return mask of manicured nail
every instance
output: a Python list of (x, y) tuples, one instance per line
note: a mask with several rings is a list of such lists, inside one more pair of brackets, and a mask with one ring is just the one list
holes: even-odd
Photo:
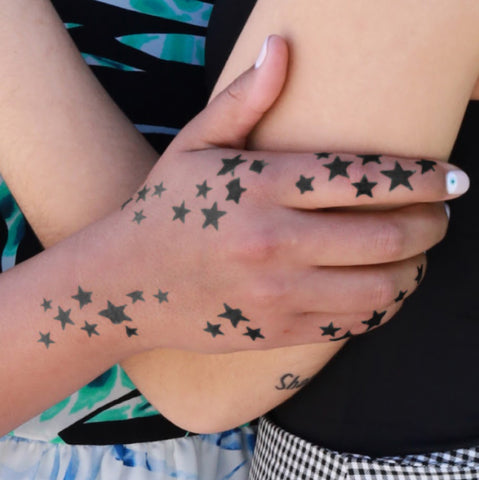
[(450, 218), (451, 213), (449, 204), (446, 201), (444, 204), (445, 211), (448, 218), (449, 220)]
[(269, 36), (268, 36), (263, 43), (261, 50), (255, 64), (255, 69), (258, 69), (263, 63), (267, 55)]
[(468, 189), (470, 185), (470, 180), (466, 173), (460, 170), (454, 170), (447, 173), (446, 178), (446, 189), (449, 194), (459, 195), (465, 193)]

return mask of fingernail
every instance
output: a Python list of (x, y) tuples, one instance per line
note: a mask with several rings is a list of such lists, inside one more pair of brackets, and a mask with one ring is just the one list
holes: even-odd
[(268, 36), (263, 43), (261, 50), (255, 64), (255, 69), (258, 69), (263, 63), (267, 55), (269, 36)]
[(448, 203), (446, 201), (444, 204), (445, 211), (448, 218), (449, 220), (450, 218), (450, 213), (451, 215), (450, 208), (450, 207)]
[(449, 194), (459, 195), (464, 193), (469, 189), (470, 182), (469, 178), (466, 173), (460, 170), (454, 170), (447, 173), (446, 178), (446, 189)]

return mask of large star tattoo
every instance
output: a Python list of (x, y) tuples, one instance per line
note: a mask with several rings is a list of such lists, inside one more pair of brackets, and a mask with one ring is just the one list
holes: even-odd
[(298, 189), (299, 189), (301, 194), (303, 194), (308, 191), (314, 191), (314, 189), (312, 185), (312, 183), (315, 178), (316, 177), (311, 177), (307, 178), (302, 175), (300, 175), (300, 179), (295, 184)]
[(62, 326), (63, 331), (64, 330), (66, 325), (69, 324), (74, 325), (74, 323), (70, 318), (71, 309), (69, 309), (65, 311), (60, 307), (58, 307), (58, 315), (53, 319), (60, 321)]
[(234, 309), (229, 306), (225, 303), (224, 302), (224, 307), (225, 311), (221, 314), (218, 315), (218, 317), (225, 318), (231, 321), (231, 325), (232, 324), (234, 328), (236, 328), (239, 322), (242, 321), (249, 322), (250, 320), (242, 315), (242, 310), (238, 309)]
[(52, 309), (51, 302), (52, 304), (52, 300), (46, 300), (44, 297), (43, 302), (40, 306), (43, 307), (44, 311), (45, 312), (50, 309)]
[(152, 194), (152, 196), (158, 196), (160, 199), (161, 197), (163, 192), (167, 190), (163, 185), (163, 183), (162, 181), (159, 185), (155, 185), (154, 187), (154, 191)]
[(150, 190), (150, 188), (147, 188), (146, 184), (141, 190), (137, 192), (137, 197), (136, 202), (141, 201), (139, 200), (146, 201), (146, 196)]
[(138, 291), (134, 291), (127, 294), (126, 295), (132, 299), (132, 302), (133, 304), (137, 302), (138, 301), (143, 301), (144, 303), (145, 299), (143, 297), (143, 293), (144, 292), (136, 290)]
[(217, 202), (214, 202), (213, 206), (209, 209), (200, 209), (205, 217), (205, 220), (202, 227), (204, 229), (208, 227), (209, 225), (213, 226), (218, 231), (218, 220), (228, 212), (224, 211), (220, 211), (217, 206)]
[(362, 158), (362, 164), (363, 166), (369, 163), (375, 163), (380, 164), (382, 163), (380, 159), (381, 157), (381, 155), (357, 155), (357, 157)]
[(88, 292), (84, 291), (79, 285), (78, 289), (78, 293), (75, 295), (71, 297), (79, 302), (79, 308), (81, 309), (86, 305), (92, 302), (91, 298), (92, 292)]
[(143, 216), (143, 210), (142, 210), (138, 212), (134, 212), (134, 217), (132, 221), (137, 223), (139, 225), (143, 220), (147, 218), (144, 214)]
[(180, 206), (174, 206), (172, 207), (175, 213), (174, 218), (173, 216), (173, 221), (178, 219), (183, 223), (185, 223), (185, 216), (192, 210), (190, 210), (185, 207), (185, 203), (184, 200)]
[(268, 163), (263, 160), (254, 160), (251, 165), (249, 169), (251, 171), (261, 174), (263, 170), (268, 164)]
[(40, 339), (36, 342), (43, 343), (44, 343), (46, 348), (48, 349), (50, 345), (51, 344), (55, 343), (50, 337), (50, 332), (44, 334), (41, 332), (39, 332), (40, 336)]
[(423, 278), (424, 274), (424, 265), (421, 265), (416, 267), (417, 269), (417, 274), (415, 278), (415, 280), (418, 286), (420, 284)]
[(349, 175), (346, 169), (354, 162), (350, 161), (342, 161), (340, 157), (336, 156), (332, 163), (322, 165), (330, 170), (329, 182), (337, 176), (342, 176), (349, 179)]
[(373, 315), (370, 319), (366, 321), (362, 321), (362, 323), (368, 326), (367, 331), (368, 331), (374, 327), (378, 326), (381, 322), (387, 311), (384, 311), (379, 313), (375, 311), (374, 310)]
[(98, 315), (108, 318), (113, 324), (120, 324), (125, 321), (132, 321), (132, 319), (123, 312), (127, 305), (116, 306), (109, 301), (107, 301), (107, 308), (99, 312), (98, 311)]
[(81, 327), (81, 330), (85, 330), (87, 334), (90, 339), (92, 335), (95, 335), (99, 336), (100, 334), (96, 331), (97, 324), (90, 324), (86, 321), (83, 323), (85, 323), (83, 327)]
[(214, 339), (217, 335), (224, 335), (224, 333), (220, 330), (221, 326), (221, 324), (212, 324), (209, 322), (207, 322), (207, 327), (204, 329), (202, 330), (204, 331), (211, 334)]
[(256, 329), (251, 329), (250, 327), (246, 327), (247, 329), (246, 333), (243, 334), (243, 336), (248, 336), (254, 341), (258, 338), (262, 339), (266, 338), (261, 334), (261, 330), (260, 328)]
[(137, 330), (139, 329), (135, 328), (131, 328), (127, 326), (125, 328), (127, 336), (130, 338), (133, 336), (138, 336)]
[(231, 200), (238, 204), (241, 196), (248, 189), (241, 187), (239, 178), (236, 178), (227, 184), (226, 187), (228, 191), (228, 196), (226, 197), (226, 201)]
[(424, 160), (417, 161), (416, 164), (421, 166), (421, 174), (425, 174), (429, 171), (435, 171), (435, 167), (437, 164), (437, 162), (423, 159)]
[(196, 187), (198, 190), (196, 197), (202, 196), (202, 197), (206, 199), (207, 198), (207, 194), (212, 188), (207, 186), (207, 182), (206, 180), (201, 184), (196, 185)]
[(366, 195), (372, 198), (373, 198), (373, 195), (372, 190), (377, 184), (377, 182), (369, 182), (369, 181), (366, 175), (363, 175), (363, 176), (360, 182), (352, 183), (353, 186), (357, 189), (356, 198), (362, 195)]
[(168, 303), (168, 293), (170, 292), (162, 292), (159, 288), (158, 293), (159, 294), (153, 295), (153, 296), (158, 299), (158, 300), (160, 304), (165, 302)]
[(241, 154), (240, 154), (235, 157), (230, 159), (222, 159), (223, 165), (222, 169), (217, 173), (218, 176), (222, 175), (226, 175), (226, 174), (231, 172), (232, 175), (234, 175), (236, 167), (243, 163), (244, 163), (248, 160), (242, 159), (241, 158)]
[(409, 170), (404, 170), (396, 160), (394, 169), (390, 170), (385, 170), (381, 171), (381, 173), (391, 179), (391, 183), (389, 191), (393, 190), (400, 185), (401, 185), (413, 191), (413, 188), (409, 182), (409, 178), (415, 173), (415, 171)]
[(335, 337), (336, 333), (342, 328), (335, 328), (332, 322), (330, 322), (330, 324), (326, 327), (321, 327), (319, 328), (323, 331), (322, 336), (330, 336)]

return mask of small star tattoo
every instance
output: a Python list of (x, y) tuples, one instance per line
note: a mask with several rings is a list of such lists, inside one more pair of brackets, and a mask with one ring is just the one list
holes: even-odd
[(400, 290), (398, 296), (393, 300), (397, 303), (403, 300), (405, 297), (408, 291), (407, 290), (405, 291)]
[(207, 198), (207, 194), (212, 188), (207, 186), (207, 182), (206, 180), (201, 184), (196, 185), (196, 186), (198, 190), (196, 197), (202, 196), (202, 197), (206, 199)]
[(75, 295), (71, 297), (79, 302), (79, 308), (81, 309), (86, 305), (92, 302), (91, 298), (92, 292), (88, 292), (84, 291), (79, 285), (78, 289), (78, 293)]
[(142, 210), (138, 212), (134, 212), (134, 219), (131, 221), (138, 223), (136, 224), (140, 224), (143, 220), (147, 218), (144, 214), (143, 216), (143, 210)]
[(202, 227), (203, 229), (211, 225), (218, 231), (218, 220), (228, 212), (218, 210), (217, 206), (217, 202), (214, 202), (213, 206), (209, 209), (203, 209), (201, 210), (204, 216), (205, 216), (205, 220)]
[(424, 274), (424, 265), (421, 265), (416, 267), (417, 269), (417, 275), (415, 278), (415, 280), (418, 286), (420, 284), (423, 278)]
[(44, 334), (41, 332), (39, 332), (40, 336), (40, 339), (36, 342), (44, 343), (46, 348), (48, 349), (50, 345), (51, 344), (55, 343), (50, 337), (50, 332)]
[(417, 161), (416, 164), (421, 166), (421, 174), (425, 174), (429, 171), (435, 171), (435, 167), (437, 164), (437, 162), (423, 159), (424, 160)]
[(254, 341), (258, 338), (262, 339), (266, 338), (261, 334), (261, 330), (260, 328), (256, 329), (251, 329), (250, 327), (246, 327), (247, 329), (246, 333), (243, 334), (243, 336), (248, 336)]
[(296, 187), (300, 190), (301, 194), (303, 194), (308, 191), (314, 191), (314, 189), (312, 185), (312, 183), (315, 178), (316, 177), (312, 177), (308, 178), (301, 175), (300, 175), (300, 179), (296, 182)]
[(143, 292), (138, 290), (127, 294), (126, 295), (132, 299), (132, 302), (133, 304), (137, 302), (138, 301), (145, 301), (143, 297)]
[(249, 169), (251, 171), (261, 174), (263, 170), (268, 164), (268, 163), (262, 160), (254, 160), (251, 165)]
[(127, 305), (116, 306), (109, 301), (107, 301), (107, 309), (101, 310), (103, 311), (98, 312), (98, 315), (108, 318), (113, 324), (119, 324), (125, 321), (132, 321), (132, 319), (123, 312)]
[(185, 216), (192, 210), (190, 210), (185, 207), (185, 203), (184, 200), (180, 206), (174, 206), (172, 207), (175, 213), (174, 218), (173, 216), (173, 221), (178, 219), (183, 223), (185, 223)]
[(152, 194), (152, 196), (158, 196), (160, 199), (161, 197), (163, 192), (167, 190), (163, 185), (163, 183), (162, 181), (159, 185), (155, 185), (154, 187), (154, 191)]
[(326, 327), (320, 327), (321, 330), (323, 330), (322, 336), (330, 336), (335, 337), (337, 331), (338, 331), (342, 328), (335, 328), (332, 322)]
[(331, 153), (323, 152), (319, 152), (321, 153), (315, 153), (317, 159), (321, 159), (325, 158), (328, 159), (330, 157)]
[(240, 154), (235, 157), (231, 159), (222, 159), (223, 165), (222, 169), (217, 173), (218, 176), (223, 175), (224, 175), (230, 172), (234, 176), (235, 171), (236, 167), (243, 163), (244, 163), (248, 160), (242, 159), (241, 158), (241, 154)]
[(168, 303), (168, 293), (170, 292), (163, 292), (160, 290), (158, 290), (158, 294), (154, 295), (153, 296), (158, 299), (158, 300), (160, 304), (164, 302)]
[(372, 190), (377, 184), (377, 182), (369, 182), (369, 181), (366, 175), (363, 175), (363, 176), (360, 182), (352, 183), (353, 186), (357, 189), (356, 198), (362, 195), (366, 195), (372, 198), (373, 198), (373, 195)]
[(248, 189), (241, 187), (239, 178), (236, 178), (227, 184), (226, 187), (228, 191), (228, 195), (226, 198), (227, 202), (228, 200), (232, 200), (236, 203), (239, 204), (239, 202), (241, 195)]
[(363, 166), (369, 163), (375, 163), (380, 164), (382, 163), (380, 159), (381, 157), (381, 155), (357, 155), (357, 157), (362, 158), (362, 164)]
[(207, 322), (207, 327), (204, 329), (202, 330), (204, 331), (211, 334), (214, 339), (217, 335), (224, 335), (224, 333), (220, 330), (221, 324), (212, 324), (209, 322)]
[(43, 306), (44, 312), (45, 312), (50, 309), (52, 309), (51, 302), (52, 304), (52, 300), (46, 300), (44, 297), (43, 302), (41, 305), (42, 308)]
[(389, 191), (394, 190), (397, 186), (402, 185), (412, 191), (413, 189), (409, 182), (409, 177), (413, 175), (416, 171), (408, 170), (404, 170), (396, 160), (394, 169), (390, 170), (384, 170), (380, 172), (391, 179), (391, 183)]
[(225, 312), (223, 313), (218, 315), (218, 317), (225, 318), (231, 321), (231, 325), (232, 324), (235, 329), (240, 321), (244, 321), (248, 322), (251, 321), (242, 315), (242, 311), (239, 309), (234, 309), (229, 306), (225, 303), (224, 302), (224, 306)]
[(362, 321), (362, 323), (368, 326), (367, 331), (368, 331), (374, 327), (379, 326), (384, 316), (387, 312), (388, 311), (384, 311), (379, 313), (376, 311), (374, 311), (373, 315), (370, 319), (366, 321)]
[(337, 176), (341, 176), (349, 178), (349, 173), (348, 175), (347, 168), (354, 162), (350, 161), (342, 161), (340, 157), (337, 155), (332, 163), (322, 165), (330, 170), (329, 182)]
[(63, 331), (65, 328), (66, 324), (69, 324), (74, 325), (74, 323), (70, 318), (71, 309), (69, 309), (65, 311), (60, 307), (58, 307), (58, 315), (53, 319), (60, 321), (62, 326)]
[(99, 336), (99, 334), (96, 329), (97, 325), (98, 324), (90, 324), (86, 321), (85, 320), (85, 325), (80, 329), (87, 332), (89, 338), (91, 338), (92, 335), (96, 335)]
[(146, 196), (150, 190), (150, 188), (147, 188), (146, 184), (141, 190), (137, 192), (138, 198), (137, 196), (136, 202), (141, 201), (139, 200), (146, 201)]
[(133, 199), (131, 196), (129, 199), (124, 202), (121, 206), (121, 210), (123, 210)]
[(334, 338), (332, 338), (328, 341), (333, 342), (344, 340), (350, 338), (354, 336), (349, 329), (342, 337)]
[(130, 338), (133, 336), (138, 336), (137, 330), (139, 329), (135, 328), (131, 328), (127, 326), (125, 327), (127, 336)]

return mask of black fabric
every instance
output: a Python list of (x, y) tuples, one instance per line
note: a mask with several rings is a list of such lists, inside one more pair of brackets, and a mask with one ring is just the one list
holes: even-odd
[[(447, 239), (429, 253), (428, 271), (423, 284), (391, 322), (369, 334), (353, 339), (308, 386), (290, 400), (272, 412), (270, 418), (279, 426), (314, 443), (334, 450), (380, 456), (455, 449), (479, 444), (479, 375), (475, 372), (479, 362), (479, 296), (475, 293), (479, 268), (479, 216), (474, 208), (479, 202), (479, 191), (475, 183), (479, 177), (479, 143), (476, 138), (479, 127), (479, 103), (471, 102), (450, 161), (465, 168), (472, 179), (471, 189), (464, 197), (451, 203), (452, 215)], [(237, 25), (247, 17), (255, 1), (218, 0), (215, 8), (222, 11), (221, 19), (216, 14), (210, 22), (210, 36), (207, 45), (207, 65), (214, 74), (219, 72), (242, 25)], [(242, 15), (236, 13), (241, 3)], [(216, 80), (208, 75), (211, 84)]]

